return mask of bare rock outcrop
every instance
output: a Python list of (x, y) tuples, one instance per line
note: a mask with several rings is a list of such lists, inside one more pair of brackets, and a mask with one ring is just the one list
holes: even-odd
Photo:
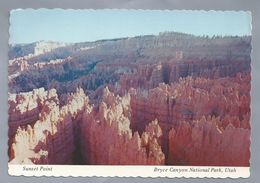
[[(39, 43), (11, 46), (9, 56), (8, 78), (9, 92), (8, 100), (9, 106), (9, 151), (10, 163), (19, 164), (75, 164), (120, 165), (200, 165), (249, 166), (250, 126), (250, 70), (251, 36), (235, 36), (215, 37), (196, 36), (173, 32), (165, 32), (158, 35), (151, 35), (104, 40), (66, 45)], [(35, 50), (39, 53), (33, 54)]]
[[(208, 115), (218, 117), (218, 116), (225, 121), (225, 117), (234, 117), (231, 123), (236, 127), (250, 128), (249, 121), (243, 121), (243, 119), (247, 119), (250, 112), (250, 102), (249, 98), (250, 84), (250, 75), (245, 75), (237, 74), (237, 76), (232, 78), (211, 79), (186, 77), (185, 79), (180, 79), (179, 81), (169, 85), (161, 83), (158, 87), (149, 90), (135, 89), (130, 89), (129, 91), (131, 95), (131, 102), (133, 125), (135, 129), (144, 129), (144, 126), (137, 126), (140, 125), (145, 125), (139, 121), (150, 121), (156, 118), (161, 122), (173, 126), (179, 122), (177, 121), (186, 120), (200, 119), (203, 115), (208, 116)], [(225, 122), (221, 125), (225, 128), (228, 124)]]
[[(250, 75), (244, 74), (237, 74), (236, 77), (229, 77), (217, 79), (194, 78), (190, 77), (179, 79), (179, 82), (176, 82), (170, 85), (164, 84), (159, 84), (159, 87), (150, 90), (136, 89), (131, 89), (129, 90), (131, 97), (131, 128), (142, 133), (149, 122), (158, 118), (159, 124), (163, 131), (162, 144), (162, 148), (167, 158), (166, 162), (170, 164), (176, 164), (176, 161), (171, 161), (171, 157), (175, 155), (169, 149), (172, 138), (169, 139), (169, 135), (170, 130), (178, 128), (185, 121), (190, 124), (190, 131), (186, 133), (187, 136), (183, 135), (182, 140), (184, 140), (191, 134), (193, 127), (193, 121), (199, 121), (204, 116), (208, 116), (211, 118), (217, 118), (215, 128), (217, 128), (225, 134), (232, 131), (227, 129), (233, 129), (232, 133), (236, 135), (242, 134), (247, 145), (249, 141), (250, 121), (250, 98), (249, 94), (250, 88)], [(244, 159), (239, 162), (235, 159), (232, 163), (226, 159), (222, 159), (222, 161), (212, 161), (213, 164), (218, 165), (230, 164), (235, 165), (239, 164), (247, 166), (249, 162), (248, 154), (244, 153)], [(225, 138), (225, 143), (235, 144), (241, 148), (243, 145), (243, 141), (237, 141), (231, 138)], [(216, 147), (216, 150), (222, 150), (225, 155), (230, 150), (225, 151), (223, 147)], [(212, 148), (218, 142), (211, 141)], [(205, 153), (203, 158), (207, 159), (210, 156)], [(199, 161), (195, 162), (191, 161), (193, 165), (199, 164)], [(222, 135), (218, 135), (220, 139), (225, 137)], [(204, 142), (201, 140), (201, 146), (204, 146)], [(245, 150), (249, 152), (249, 145)], [(185, 133), (185, 128), (184, 130), (179, 133)], [(190, 150), (186, 150), (192, 152), (191, 148)], [(200, 162), (206, 164), (206, 160), (205, 162)], [(205, 144), (206, 149), (207, 144)]]
[(58, 103), (54, 100), (49, 101), (45, 103), (42, 110), (39, 115), (39, 119), (32, 128), (29, 124), (26, 128), (21, 128), (19, 127), (14, 138), (14, 142), (11, 147), (10, 158), (10, 163), (17, 164), (24, 164), (28, 163), (41, 164), (71, 164), (73, 154), (75, 150), (74, 140), (74, 136), (73, 127), (76, 120), (83, 111), (84, 110), (87, 99), (82, 89), (78, 89), (76, 93), (73, 94), (68, 97), (68, 103), (64, 106), (60, 108)]
[[(235, 77), (228, 77), (216, 79), (197, 78), (189, 77), (180, 79), (170, 85), (161, 82), (158, 87), (151, 89), (132, 88), (122, 97), (110, 91), (106, 86), (101, 94), (97, 90), (102, 97), (101, 101), (91, 104), (83, 90), (79, 89), (74, 93), (58, 98), (55, 89), (48, 91), (41, 89), (32, 92), (9, 96), (9, 103), (10, 123), (16, 120), (17, 124), (17, 130), (10, 146), (10, 163), (19, 164), (31, 163), (36, 164), (75, 164), (75, 156), (80, 155), (76, 161), (88, 164), (111, 165), (159, 165), (163, 164), (188, 165), (248, 166), (250, 155), (249, 149), (250, 139), (250, 101), (249, 97), (250, 85), (250, 75), (238, 73)], [(35, 124), (27, 121), (32, 116), (37, 116)], [(21, 115), (26, 123), (20, 122)], [(116, 92), (118, 88), (110, 86)], [(14, 118), (17, 113), (20, 118)]]
[(131, 88), (153, 89), (152, 88), (158, 87), (159, 83), (163, 83), (170, 84), (176, 82), (178, 82), (179, 78), (184, 78), (189, 76), (196, 77), (201, 77), (209, 79), (216, 79), (226, 77), (234, 77), (238, 73), (246, 73), (250, 71), (250, 62), (247, 60), (234, 60), (230, 61), (224, 60), (186, 60), (178, 61), (174, 60), (172, 61), (162, 62), (158, 64), (154, 64), (140, 65), (134, 73), (128, 73), (121, 76), (119, 82), (122, 91), (126, 91)]
[(8, 121), (9, 129), (9, 138), (13, 137), (14, 134), (19, 126), (21, 127), (25, 127), (29, 125), (33, 126), (35, 122), (39, 119), (39, 114), (43, 108), (45, 104), (51, 101), (53, 101), (58, 104), (59, 104), (59, 100), (55, 90), (54, 89), (47, 91), (45, 91), (43, 87), (38, 89), (34, 89), (34, 90), (30, 92), (26, 92), (17, 94), (13, 94), (9, 93), (8, 100), (9, 107), (8, 111), (9, 117)]
[(212, 117), (205, 118), (204, 116), (199, 120), (190, 122), (185, 121), (181, 122), (177, 127), (172, 129), (169, 133), (169, 150), (167, 163), (172, 164), (182, 165), (209, 166), (249, 166), (250, 152), (250, 129), (238, 128), (234, 127), (231, 123), (223, 130), (220, 129), (218, 125), (220, 122), (219, 118)]
[(85, 161), (91, 164), (116, 165), (143, 165), (148, 164), (152, 165), (157, 164), (164, 164), (165, 158), (160, 146), (158, 140), (162, 134), (162, 132), (157, 122), (155, 121), (148, 125), (146, 131), (141, 135), (141, 138), (137, 132), (133, 133), (129, 127), (130, 123), (129, 117), (130, 113), (130, 94), (123, 97), (116, 96), (106, 88), (104, 89), (103, 100), (98, 109), (94, 109), (93, 106), (86, 110), (83, 119), (83, 140), (82, 151), (84, 155)]

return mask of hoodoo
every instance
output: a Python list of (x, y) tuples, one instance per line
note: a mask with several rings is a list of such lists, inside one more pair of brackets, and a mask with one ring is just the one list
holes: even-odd
[[(59, 44), (53, 43), (49, 49), (47, 44), (16, 45), (10, 49), (8, 110), (9, 118), (9, 162), (13, 164), (77, 164), (100, 165), (164, 165), (249, 166), (250, 152), (250, 84), (251, 80), (250, 71), (250, 53), (251, 49), (249, 36), (239, 37), (199, 37), (185, 34), (170, 32), (152, 36), (145, 36), (72, 44)], [(24, 53), (15, 53), (19, 46)], [(32, 50), (38, 50), (35, 55)]]

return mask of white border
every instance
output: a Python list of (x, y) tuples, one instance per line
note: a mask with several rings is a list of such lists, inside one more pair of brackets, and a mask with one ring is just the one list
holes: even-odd
[[(188, 178), (248, 178), (250, 175), (250, 167), (230, 167), (208, 166), (119, 166), (87, 165), (14, 165), (8, 164), (9, 169), (8, 171), (10, 175), (17, 176), (56, 176), (62, 176), (66, 177), (70, 176), (77, 177), (90, 177), (94, 176), (103, 177), (150, 177), (154, 178), (158, 177), (179, 178), (183, 177)], [(196, 171), (191, 171), (191, 169), (194, 170)]]
[[(8, 171), (9, 175), (16, 176), (34, 176), (41, 177), (39, 176), (70, 177), (68, 176), (77, 177), (91, 177), (95, 176), (100, 177), (146, 177), (155, 178), (159, 177), (176, 178), (239, 178), (250, 178), (250, 167), (235, 167), (213, 166), (147, 166), (149, 165), (143, 166), (122, 166), (114, 165), (116, 166), (98, 165), (16, 165), (8, 164)], [(151, 9), (149, 10), (160, 11), (214, 11), (212, 12), (219, 11), (230, 12), (234, 11), (238, 12), (240, 11), (247, 12), (250, 16), (251, 21), (250, 21), (251, 37), (252, 35), (252, 18), (251, 11), (241, 10), (205, 10), (199, 9), (195, 10), (189, 9), (172, 9), (170, 10), (166, 9), (162, 10), (158, 9)], [(10, 11), (10, 15), (14, 11), (21, 10), (25, 9), (14, 9)], [(119, 9), (122, 10), (138, 10), (136, 9)], [(78, 10), (90, 10), (90, 9), (77, 9)], [(40, 9), (51, 9), (49, 8), (37, 8)], [(63, 9), (65, 8), (52, 8), (55, 9)], [(75, 9), (65, 9), (66, 10), (77, 10)], [(189, 171), (193, 169), (198, 171)], [(227, 170), (236, 170), (232, 172)], [(11, 26), (10, 22), (9, 33)], [(91, 9), (96, 11), (98, 9)], [(202, 171), (204, 170), (210, 170), (208, 171)], [(145, 11), (144, 9), (139, 9)]]

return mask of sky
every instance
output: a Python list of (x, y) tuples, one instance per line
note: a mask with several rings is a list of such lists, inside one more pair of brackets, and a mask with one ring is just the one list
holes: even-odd
[(168, 10), (161, 11), (157, 10), (111, 10), (107, 9), (103, 10), (84, 10), (40, 9), (36, 10), (30, 9), (23, 10), (22, 9), (11, 11), (10, 20), (10, 35), (9, 44), (30, 43), (43, 40), (48, 41), (66, 42), (69, 43), (89, 41), (94, 41), (102, 39), (108, 39), (126, 37), (130, 37), (142, 35), (156, 35), (161, 32), (170, 31), (181, 32), (196, 35), (209, 35), (207, 36), (219, 35), (223, 36), (230, 35), (236, 36), (251, 35), (251, 15), (249, 12), (239, 11), (194, 11), (176, 10), (172, 11)]

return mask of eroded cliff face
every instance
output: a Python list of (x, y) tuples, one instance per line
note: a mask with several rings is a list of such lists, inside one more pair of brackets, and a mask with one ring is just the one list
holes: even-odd
[[(145, 90), (132, 88), (122, 97), (112, 92), (106, 87), (102, 93), (102, 98), (99, 103), (91, 104), (88, 98), (84, 93), (82, 89), (78, 89), (76, 93), (67, 96), (63, 100), (64, 106), (59, 106), (59, 100), (55, 90), (41, 92), (45, 94), (45, 100), (38, 115), (39, 120), (33, 125), (18, 128), (11, 147), (10, 156), (11, 163), (75, 164), (126, 165), (160, 165), (164, 164), (183, 165), (242, 166), (249, 166), (250, 153), (249, 149), (250, 139), (250, 126), (249, 122), (250, 110), (249, 92), (250, 88), (250, 75), (237, 73), (236, 77), (229, 77), (217, 79), (194, 78), (190, 77), (180, 79), (170, 85), (162, 83), (156, 88)], [(16, 102), (18, 106), (12, 108), (18, 108), (20, 102)]]
[[(58, 94), (72, 92), (79, 86), (85, 90), (96, 90), (100, 85), (104, 86), (108, 84), (115, 84), (122, 75), (133, 74), (130, 80), (126, 80), (125, 83), (128, 87), (143, 86), (156, 87), (161, 82), (170, 83), (178, 80), (179, 77), (186, 77), (191, 75), (199, 77), (223, 77), (232, 75), (237, 72), (250, 71), (251, 36), (237, 37), (198, 37), (191, 35), (173, 32), (172, 33), (166, 32), (155, 36), (151, 35), (134, 37), (73, 44), (54, 49), (50, 44), (42, 42), (29, 45), (17, 45), (10, 48), (9, 73), (9, 91), (14, 93), (31, 91), (36, 88), (44, 87), (46, 89), (56, 88)], [(43, 52), (39, 55), (29, 54), (32, 50), (37, 49), (37, 44), (42, 45), (49, 45), (48, 52)], [(59, 43), (53, 43), (55, 48)], [(153, 66), (162, 64), (156, 68)], [(135, 71), (139, 66), (139, 72)], [(125, 79), (131, 77), (127, 75)]]
[(91, 43), (81, 43), (58, 48), (39, 55), (26, 55), (31, 49), (32, 45), (25, 49), (18, 57), (13, 53), (9, 65), (9, 142), (9, 151), (10, 163), (19, 164), (78, 164), (121, 165), (202, 165), (233, 166), (249, 166), (250, 150), (250, 49), (250, 37), (221, 37), (211, 38), (172, 33), (165, 33), (157, 36), (146, 36), (99, 41)]
[[(74, 131), (76, 124), (78, 118), (82, 118), (81, 116), (86, 104), (87, 99), (82, 89), (78, 89), (76, 93), (68, 96), (68, 100), (66, 105), (59, 107), (59, 103), (55, 100), (50, 100), (45, 103), (42, 108), (39, 114), (39, 120), (34, 123), (33, 128), (30, 124), (25, 127), (19, 127), (16, 132), (11, 148), (9, 156), (10, 156), (10, 163), (19, 164), (35, 163), (36, 164), (72, 164), (72, 157), (75, 150), (75, 145), (74, 140), (76, 132)], [(51, 90), (54, 92), (56, 90)]]
[[(197, 78), (188, 77), (170, 85), (164, 84), (159, 84), (159, 87), (150, 90), (130, 89), (132, 114), (131, 119), (131, 127), (141, 133), (150, 120), (158, 119), (159, 124), (163, 131), (162, 149), (167, 158), (167, 163), (174, 164), (208, 165), (210, 160), (211, 165), (226, 165), (229, 163), (235, 165), (248, 165), (249, 156), (250, 126), (249, 122), (250, 110), (250, 101), (249, 97), (250, 85), (250, 75), (245, 75), (237, 74), (236, 77), (230, 78), (213, 79)], [(206, 115), (208, 123), (202, 122), (198, 124), (202, 130), (198, 131), (194, 121), (201, 121)], [(193, 155), (193, 149), (195, 154), (200, 152), (202, 146), (205, 153), (201, 156)], [(197, 132), (197, 136), (201, 136), (199, 141), (191, 135)], [(187, 151), (187, 154), (178, 150), (178, 146)], [(229, 148), (224, 146), (229, 143), (233, 144), (237, 147), (230, 146)], [(237, 158), (243, 153), (244, 160)], [(190, 144), (198, 144), (200, 145), (194, 146)], [(217, 145), (221, 142), (225, 144)], [(216, 159), (211, 159), (212, 155)], [(211, 152), (213, 148), (215, 153)], [(239, 139), (243, 136), (243, 140)], [(188, 145), (192, 148), (187, 148)], [(236, 151), (231, 150), (236, 148)]]
[(59, 100), (55, 90), (45, 91), (43, 87), (39, 89), (35, 89), (31, 92), (17, 94), (13, 94), (9, 93), (8, 100), (9, 108), (8, 112), (9, 116), (9, 136), (13, 136), (18, 127), (25, 127), (29, 125), (33, 126), (35, 122), (39, 119), (39, 114), (43, 108), (48, 102), (53, 101), (58, 104)]
[(184, 78), (189, 76), (196, 77), (200, 77), (212, 79), (216, 79), (224, 77), (232, 77), (239, 73), (250, 73), (250, 62), (243, 60), (210, 60), (183, 60), (181, 61), (164, 62), (157, 64), (141, 65), (136, 69), (134, 73), (125, 74), (121, 76), (119, 82), (122, 90), (126, 91), (130, 89), (131, 87), (134, 88), (151, 89), (157, 87), (160, 83), (164, 83), (169, 84), (175, 82), (179, 80), (179, 78)]
[[(225, 117), (233, 117), (233, 120), (229, 120), (235, 127), (250, 128), (248, 117), (250, 110), (250, 97), (249, 93), (250, 89), (250, 75), (242, 75), (239, 73), (234, 77), (229, 77), (218, 79), (214, 79), (196, 78), (188, 77), (184, 79), (179, 79), (179, 82), (176, 82), (169, 85), (161, 83), (158, 87), (149, 90), (135, 89), (130, 89), (129, 91), (131, 95), (132, 116), (133, 120), (136, 124), (136, 129), (143, 129), (143, 123), (139, 123), (139, 121), (148, 121), (154, 118), (158, 118), (159, 121), (163, 123), (177, 124), (180, 120), (187, 120), (200, 119), (203, 115), (219, 117), (225, 121)], [(222, 127), (228, 126), (228, 122), (223, 122)]]
[(204, 115), (200, 120), (195, 120), (191, 122), (183, 121), (176, 127), (171, 129), (169, 133), (169, 150), (167, 163), (171, 164), (205, 166), (205, 165), (212, 166), (249, 166), (250, 152), (250, 129), (240, 128), (235, 127), (230, 123), (224, 130), (218, 125), (222, 123), (220, 118), (217, 118), (208, 116), (207, 119)]
[[(80, 160), (74, 155), (79, 155), (76, 148), (81, 148), (82, 161), (91, 164), (137, 164), (142, 165), (165, 164), (165, 157), (161, 149), (160, 143), (160, 139), (162, 132), (157, 120), (152, 121), (146, 128), (145, 132), (140, 136), (137, 132), (133, 132), (130, 128), (130, 122), (129, 118), (131, 114), (130, 101), (130, 95), (123, 97), (116, 96), (105, 87), (102, 101), (99, 105), (98, 109), (94, 109), (95, 107), (89, 104), (89, 101), (82, 89), (78, 89), (76, 93), (67, 96), (67, 101), (66, 105), (59, 107), (58, 101), (52, 99), (44, 103), (43, 107), (38, 115), (39, 119), (33, 126), (29, 125), (18, 128), (11, 146), (10, 155), (10, 163), (17, 164), (72, 164)], [(55, 94), (55, 89), (51, 91)], [(42, 93), (49, 93), (44, 91)]]
[(162, 135), (162, 132), (157, 120), (153, 121), (147, 125), (145, 130), (140, 137), (136, 131), (134, 134), (130, 128), (130, 120), (129, 118), (131, 114), (130, 101), (130, 95), (122, 97), (116, 96), (106, 88), (104, 91), (103, 99), (97, 110), (91, 108), (85, 112), (83, 119), (83, 135), (82, 139), (85, 139), (84, 146), (82, 153), (84, 155), (86, 162), (92, 164), (115, 165), (162, 165), (166, 161), (160, 145), (159, 140)]

